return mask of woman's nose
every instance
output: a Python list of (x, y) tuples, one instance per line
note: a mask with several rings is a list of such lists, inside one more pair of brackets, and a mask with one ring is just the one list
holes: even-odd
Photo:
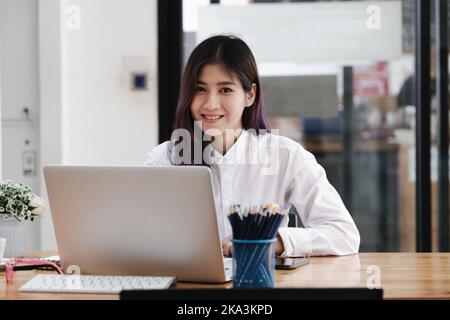
[(218, 98), (217, 95), (213, 94), (210, 94), (204, 106), (206, 110), (207, 109), (216, 109), (219, 107), (220, 103)]

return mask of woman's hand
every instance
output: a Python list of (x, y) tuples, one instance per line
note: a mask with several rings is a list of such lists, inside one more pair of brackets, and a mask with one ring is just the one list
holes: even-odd
[(233, 245), (231, 239), (233, 237), (229, 236), (222, 240), (222, 247), (223, 255), (227, 257), (231, 257), (232, 255), (232, 249)]
[[(231, 257), (233, 253), (233, 245), (231, 240), (232, 236), (229, 236), (222, 240), (222, 247), (223, 255), (227, 257)], [(284, 251), (284, 246), (280, 236), (277, 234), (276, 238), (275, 251), (276, 255), (281, 255)]]

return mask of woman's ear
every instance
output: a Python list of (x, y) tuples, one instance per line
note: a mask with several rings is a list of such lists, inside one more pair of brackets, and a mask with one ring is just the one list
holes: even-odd
[(251, 107), (253, 105), (256, 95), (257, 86), (254, 82), (250, 91), (246, 93), (246, 107)]

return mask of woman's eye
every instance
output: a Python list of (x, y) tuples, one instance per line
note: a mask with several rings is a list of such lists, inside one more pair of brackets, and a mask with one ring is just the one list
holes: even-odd
[(197, 90), (196, 88), (197, 92), (201, 92), (205, 91), (205, 88), (201, 87), (197, 87)]
[(232, 92), (233, 91), (229, 88), (223, 88), (222, 87), (221, 92), (228, 93)]

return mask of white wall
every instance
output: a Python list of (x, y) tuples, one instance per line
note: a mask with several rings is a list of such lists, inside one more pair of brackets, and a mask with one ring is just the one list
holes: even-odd
[[(63, 83), (64, 123), (63, 158), (65, 163), (72, 164), (88, 163), (93, 164), (141, 164), (150, 145), (154, 145), (157, 141), (157, 94), (156, 90), (157, 16), (156, 0), (84, 0), (80, 1), (66, 1), (66, 3), (77, 3), (81, 10), (81, 30), (63, 29)], [(133, 64), (137, 64), (136, 68), (150, 72), (150, 91), (139, 92), (131, 90), (130, 75)]]
[[(8, 179), (29, 185), (35, 193), (40, 194), (40, 180), (38, 172), (24, 174), (23, 152), (33, 152), (38, 155), (39, 149), (39, 127), (38, 114), (39, 108), (38, 87), (38, 63), (37, 2), (33, 0), (0, 0), (0, 87), (1, 95), (0, 100), (2, 117), (0, 134), (1, 146), (0, 168), (3, 179)], [(39, 220), (32, 223), (26, 223), (27, 230), (26, 235), (26, 250), (35, 250), (40, 248), (39, 225)], [(29, 111), (28, 119), (23, 110), (26, 106)], [(35, 170), (38, 166), (35, 160)]]
[[(334, 2), (296, 3), (260, 3), (236, 6), (231, 5), (225, 6), (200, 6), (198, 14), (198, 30), (196, 39), (198, 43), (215, 34), (235, 34), (245, 40), (254, 53), (256, 61), (267, 63), (296, 63), (301, 64), (314, 62), (329, 63), (336, 62), (345, 63), (356, 60), (366, 60), (370, 61), (397, 58), (401, 56), (402, 43), (401, 34), (402, 21), (401, 16), (401, 1), (354, 1)], [(371, 5), (377, 7), (383, 13), (378, 15), (367, 9)], [(379, 28), (372, 27), (374, 19), (380, 22)]]
[[(3, 155), (2, 142), (2, 84), (1, 75), (0, 77), (0, 182), (2, 179), (2, 159)], [(0, 32), (0, 60), (1, 62), (2, 57), (2, 53), (1, 55), (2, 49), (2, 44), (1, 29)], [(2, 74), (2, 66), (0, 62), (0, 75)]]
[[(85, 164), (143, 164), (146, 154), (158, 141), (157, 96), (157, 0), (82, 0), (74, 1), (40, 0), (40, 55), (41, 77), (42, 163)], [(131, 90), (130, 73), (139, 70), (149, 72), (149, 90), (142, 92)], [(51, 224), (48, 218), (42, 229), (42, 249), (55, 249), (55, 244)], [(73, 17), (73, 12), (67, 15), (66, 11), (69, 5), (76, 5), (80, 10), (80, 29), (69, 29), (66, 23), (68, 18)]]
[[(62, 114), (63, 110), (62, 99), (61, 44), (61, 24), (60, 20), (61, 12), (61, 5), (59, 0), (39, 0), (39, 59), (40, 107), (40, 114), (41, 164), (62, 164)], [(54, 250), (56, 245), (52, 222), (50, 213), (41, 219), (41, 249)], [(41, 186), (42, 194), (47, 199), (45, 184), (43, 177)]]

